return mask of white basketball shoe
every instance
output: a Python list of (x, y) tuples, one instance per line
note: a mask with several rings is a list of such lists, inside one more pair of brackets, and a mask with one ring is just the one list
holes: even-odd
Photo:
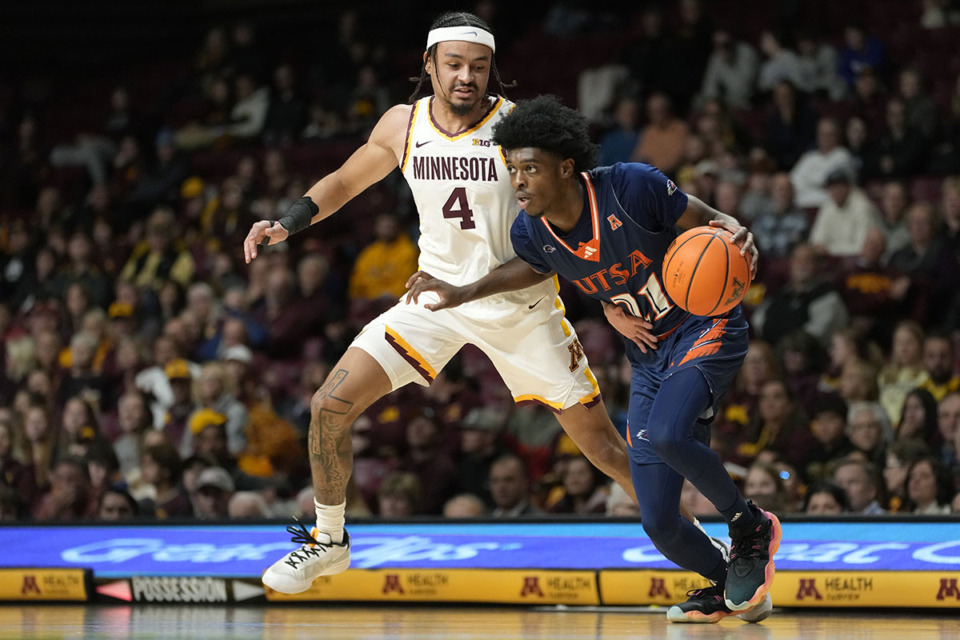
[(286, 527), (292, 535), (292, 541), (301, 544), (300, 548), (290, 552), (267, 569), (262, 576), (263, 584), (276, 591), (286, 594), (294, 594), (301, 593), (309, 589), (315, 579), (322, 576), (338, 574), (346, 570), (350, 564), (350, 538), (345, 530), (342, 543), (333, 543), (329, 535), (322, 533), (315, 527), (309, 531), (300, 523)]

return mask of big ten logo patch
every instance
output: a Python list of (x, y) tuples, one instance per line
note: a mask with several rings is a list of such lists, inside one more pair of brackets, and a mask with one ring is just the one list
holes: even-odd
[(521, 597), (527, 597), (536, 596), (541, 598), (545, 597), (539, 583), (539, 577), (535, 576), (524, 576), (520, 594)]
[(935, 598), (939, 601), (947, 600), (952, 597), (957, 600), (960, 600), (960, 589), (958, 589), (958, 578), (941, 578), (938, 592)]
[(478, 139), (474, 138), (472, 141), (472, 146), (488, 147), (492, 147), (493, 145), (492, 141), (483, 139)]

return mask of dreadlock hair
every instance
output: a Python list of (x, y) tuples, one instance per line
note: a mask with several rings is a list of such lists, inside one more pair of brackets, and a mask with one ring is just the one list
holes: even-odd
[[(472, 13), (466, 12), (446, 12), (437, 17), (431, 25), (430, 30), (439, 28), (467, 26), (479, 28), (492, 33), (490, 26), (484, 21)], [(418, 83), (409, 98), (410, 103), (414, 102), (421, 94), (424, 83), (429, 84), (429, 76), (426, 71), (424, 60), (419, 77), (411, 77), (409, 81)], [(505, 97), (505, 88), (517, 86), (515, 82), (505, 85), (501, 79), (496, 63), (495, 54), (491, 60), (491, 68), (492, 76), (499, 88), (499, 93)], [(437, 55), (438, 43), (430, 47), (427, 52), (428, 56), (433, 59), (434, 67), (438, 67)]]
[(552, 152), (563, 159), (570, 158), (574, 159), (576, 172), (595, 168), (598, 147), (590, 139), (585, 118), (576, 111), (562, 105), (554, 95), (544, 95), (533, 99), (519, 101), (511, 113), (500, 121), (493, 129), (493, 142), (505, 151), (530, 147)]

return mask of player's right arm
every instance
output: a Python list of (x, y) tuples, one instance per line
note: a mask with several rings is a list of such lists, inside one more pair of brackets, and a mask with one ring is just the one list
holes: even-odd
[(436, 303), (428, 303), (423, 306), (432, 311), (453, 307), (492, 295), (526, 288), (535, 285), (552, 276), (554, 272), (540, 273), (520, 257), (515, 257), (472, 283), (460, 286), (456, 286), (439, 279), (424, 271), (418, 271), (409, 278), (406, 285), (409, 290), (406, 303), (418, 303), (419, 295), (426, 291), (434, 291), (441, 299)]
[(384, 178), (399, 165), (404, 146), (412, 105), (396, 105), (385, 113), (374, 128), (367, 142), (359, 148), (336, 170), (315, 183), (280, 221), (259, 221), (253, 224), (244, 242), (244, 253), (247, 264), (256, 257), (258, 246), (265, 244), (275, 244), (284, 240), (290, 235), (291, 220), (298, 220), (303, 223), (293, 225), (296, 232), (333, 214), (349, 201), (368, 187)]

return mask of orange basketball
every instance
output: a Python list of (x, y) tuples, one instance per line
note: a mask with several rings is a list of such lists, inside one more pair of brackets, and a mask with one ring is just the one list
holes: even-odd
[(662, 276), (666, 292), (675, 304), (695, 315), (702, 316), (721, 315), (739, 303), (745, 295), (750, 281), (749, 256), (740, 254), (740, 249), (733, 241), (733, 234), (721, 228), (703, 226), (691, 229), (678, 236), (668, 248), (664, 258)]

